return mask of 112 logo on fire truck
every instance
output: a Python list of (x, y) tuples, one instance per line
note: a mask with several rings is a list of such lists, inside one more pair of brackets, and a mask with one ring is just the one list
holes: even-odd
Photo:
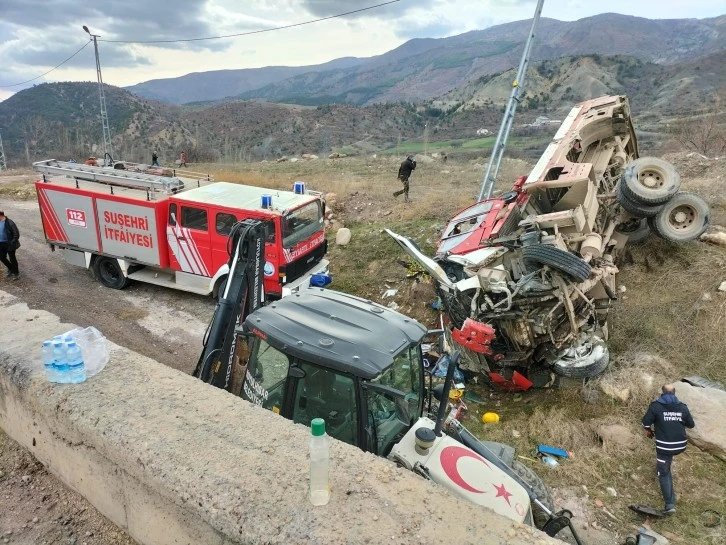
[(78, 227), (87, 228), (86, 216), (84, 210), (71, 209), (67, 208), (66, 211), (67, 220), (69, 225)]

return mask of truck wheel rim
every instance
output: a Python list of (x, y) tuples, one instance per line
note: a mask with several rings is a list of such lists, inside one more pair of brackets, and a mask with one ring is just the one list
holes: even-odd
[(638, 179), (640, 184), (645, 187), (649, 189), (655, 189), (660, 188), (665, 184), (665, 179), (663, 175), (659, 170), (650, 168), (642, 170), (639, 174)]
[(680, 231), (685, 231), (690, 229), (694, 223), (697, 215), (696, 211), (692, 206), (683, 204), (676, 207), (669, 213), (669, 222), (672, 227)]

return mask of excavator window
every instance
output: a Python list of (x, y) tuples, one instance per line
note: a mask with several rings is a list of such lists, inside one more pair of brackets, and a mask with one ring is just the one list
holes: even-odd
[(277, 413), (282, 409), (283, 398), (290, 361), (287, 356), (260, 338), (256, 345), (256, 349), (250, 360), (243, 387), (243, 397), (249, 401)]
[(328, 434), (337, 439), (352, 445), (358, 445), (357, 429), (357, 410), (354, 379), (349, 376), (305, 362), (299, 361), (298, 365), (305, 372), (305, 376), (298, 381), (294, 399), (292, 419), (296, 423), (300, 423), (309, 426), (313, 418), (323, 418), (326, 422), (326, 430)]

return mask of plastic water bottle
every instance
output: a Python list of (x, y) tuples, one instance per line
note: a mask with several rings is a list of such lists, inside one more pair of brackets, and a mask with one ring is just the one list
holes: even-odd
[(67, 381), (65, 382), (76, 384), (84, 382), (86, 379), (85, 367), (80, 348), (75, 342), (71, 341), (67, 343), (66, 359), (67, 371)]
[(59, 338), (54, 338), (53, 345), (53, 361), (52, 365), (55, 373), (56, 382), (61, 383), (67, 383), (66, 346)]
[(53, 383), (58, 382), (54, 365), (53, 343), (49, 340), (43, 342), (42, 347), (42, 360), (46, 376), (49, 382)]
[(330, 497), (329, 474), (329, 449), (330, 439), (325, 430), (325, 421), (321, 418), (314, 418), (311, 423), (310, 460), (310, 499), (312, 504), (318, 506), (326, 505), (329, 501)]

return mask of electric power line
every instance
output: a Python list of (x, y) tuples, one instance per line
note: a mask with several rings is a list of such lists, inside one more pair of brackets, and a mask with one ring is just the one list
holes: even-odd
[(396, 3), (402, 0), (391, 0), (382, 3), (338, 14), (298, 23), (264, 29), (232, 34), (206, 37), (181, 39), (136, 41), (134, 40), (111, 40), (99, 39), (99, 41), (110, 43), (139, 44), (172, 43), (202, 41), (251, 35), (280, 30), (307, 25), (323, 21), (358, 13)]
[(92, 42), (88, 41), (80, 48), (70, 56), (60, 63), (51, 69), (40, 75), (31, 79), (21, 82), (9, 85), (0, 85), (0, 88), (8, 88), (26, 84), (41, 78), (59, 68), (69, 61), (73, 58)]

